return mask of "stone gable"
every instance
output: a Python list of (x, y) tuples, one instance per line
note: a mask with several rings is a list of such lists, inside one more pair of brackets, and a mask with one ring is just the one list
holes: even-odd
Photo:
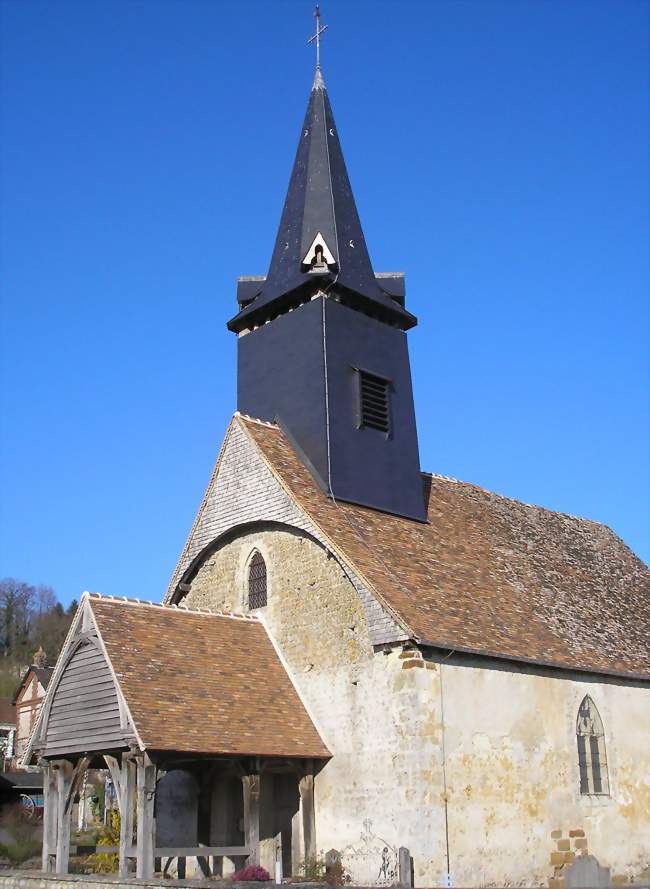
[[(318, 541), (323, 547), (328, 548), (328, 544), (321, 532), (291, 498), (272, 473), (246, 432), (235, 418), (230, 427), (205, 496), (165, 598), (165, 603), (173, 602), (179, 582), (188, 581), (199, 568), (194, 562), (208, 546), (230, 530), (251, 523), (274, 522), (300, 530)], [(376, 645), (406, 639), (407, 635), (362, 583), (348, 565), (344, 569), (362, 602), (372, 644)], [(201, 585), (206, 573), (202, 572)]]

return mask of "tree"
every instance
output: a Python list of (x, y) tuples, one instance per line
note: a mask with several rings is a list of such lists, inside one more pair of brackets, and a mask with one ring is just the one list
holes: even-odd
[(19, 655), (21, 650), (26, 644), (29, 637), (30, 626), (36, 598), (36, 588), (22, 581), (18, 581), (13, 578), (6, 578), (0, 582), (0, 602), (1, 628), (0, 646), (4, 656)]
[(0, 669), (0, 697), (12, 696), (23, 673), (32, 662), (34, 654), (41, 645), (46, 653), (48, 665), (54, 665), (78, 606), (75, 599), (65, 610), (50, 586), (36, 586), (11, 578), (0, 579)]

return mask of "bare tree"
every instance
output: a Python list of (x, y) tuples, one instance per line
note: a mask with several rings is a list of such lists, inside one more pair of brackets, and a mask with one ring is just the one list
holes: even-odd
[(22, 581), (18, 581), (13, 578), (6, 578), (0, 581), (0, 646), (4, 656), (18, 655), (22, 647), (27, 644), (30, 633), (30, 627), (36, 601), (36, 588)]

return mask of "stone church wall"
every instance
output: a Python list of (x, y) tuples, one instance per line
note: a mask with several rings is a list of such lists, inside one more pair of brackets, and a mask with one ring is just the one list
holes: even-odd
[[(310, 713), (333, 756), (316, 777), (317, 844), (320, 851), (337, 848), (356, 883), (390, 885), (395, 879), (397, 847), (407, 845), (414, 859), (416, 885), (440, 885), (447, 868), (446, 832), (453, 885), (544, 885), (563, 876), (572, 857), (585, 849), (621, 879), (638, 878), (650, 864), (650, 775), (649, 759), (650, 689), (623, 682), (593, 682), (576, 675), (526, 666), (505, 668), (492, 660), (452, 655), (440, 663), (397, 645), (374, 651), (360, 596), (337, 561), (302, 531), (266, 529), (236, 538), (205, 559), (193, 580), (185, 603), (191, 607), (246, 609), (248, 560), (256, 549), (265, 557), (268, 573), (268, 607), (260, 609)], [(599, 709), (606, 735), (611, 794), (606, 797), (580, 797), (575, 730), (578, 706), (589, 693)]]
[(421, 870), (426, 859), (441, 857), (442, 815), (433, 805), (439, 793), (432, 767), (439, 738), (435, 728), (431, 701), (434, 670), (425, 670), (430, 685), (422, 689), (411, 671), (403, 670), (398, 649), (385, 654), (374, 652), (361, 598), (337, 561), (301, 531), (263, 530), (235, 539), (207, 557), (193, 579), (185, 603), (190, 607), (241, 609), (246, 607), (247, 564), (256, 549), (266, 560), (268, 576), (268, 607), (260, 610), (290, 670), (291, 676), (333, 757), (317, 775), (315, 785), (317, 846), (320, 851), (336, 848), (343, 853), (344, 863), (358, 884), (394, 883), (397, 846), (407, 840)]
[[(441, 669), (444, 701), (446, 767), (451, 871), (456, 885), (547, 885), (550, 877), (552, 889), (560, 889), (574, 855), (593, 854), (619, 883), (650, 876), (650, 689), (619, 681), (589, 681), (583, 675), (562, 674), (533, 667), (507, 668), (476, 660), (437, 666), (436, 681), (438, 695)], [(603, 796), (581, 795), (576, 738), (578, 707), (587, 693), (594, 700), (604, 724), (610, 792)]]

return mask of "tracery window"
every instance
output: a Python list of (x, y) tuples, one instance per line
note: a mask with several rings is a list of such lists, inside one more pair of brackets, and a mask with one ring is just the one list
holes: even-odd
[(248, 601), (249, 609), (253, 610), (267, 605), (267, 573), (266, 564), (262, 556), (259, 552), (255, 552), (249, 563), (248, 578)]
[(602, 721), (593, 700), (587, 694), (580, 705), (577, 720), (577, 739), (581, 794), (598, 794), (605, 795), (609, 794), (609, 787), (605, 740)]

